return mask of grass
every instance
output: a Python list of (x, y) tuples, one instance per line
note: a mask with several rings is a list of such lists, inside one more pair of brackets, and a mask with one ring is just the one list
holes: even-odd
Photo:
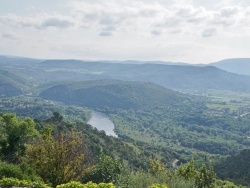
[(202, 93), (202, 95), (208, 97), (210, 100), (210, 102), (208, 102), (207, 107), (208, 107), (212, 109), (219, 109), (217, 108), (225, 109), (227, 108), (231, 110), (236, 110), (242, 107), (245, 107), (250, 105), (250, 93), (246, 93), (238, 92), (223, 90), (209, 90), (204, 93)]

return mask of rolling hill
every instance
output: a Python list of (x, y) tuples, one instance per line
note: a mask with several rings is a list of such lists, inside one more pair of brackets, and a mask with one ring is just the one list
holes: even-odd
[(188, 103), (191, 99), (184, 95), (180, 93), (163, 87), (152, 83), (147, 83), (127, 81), (109, 80), (98, 80), (96, 81), (92, 81), (80, 82), (68, 84), (62, 84), (54, 86), (40, 93), (40, 96), (44, 98), (68, 103), (69, 104), (75, 104), (89, 107), (94, 108), (102, 108), (109, 107), (107, 108), (135, 109), (159, 108), (163, 106), (174, 106), (185, 101)]
[(230, 72), (239, 74), (244, 75), (250, 75), (250, 58), (237, 58), (233, 59), (227, 59), (217, 62), (209, 64), (213, 66), (214, 66), (227, 71)]
[(249, 120), (244, 117), (240, 120), (230, 115), (214, 114), (206, 107), (203, 99), (197, 96), (192, 96), (168, 89), (152, 83), (112, 80), (98, 80), (93, 81), (78, 82), (56, 85), (40, 93), (40, 97), (48, 100), (52, 100), (80, 106), (85, 106), (102, 112), (108, 115), (115, 124), (115, 131), (119, 137), (161, 147), (174, 147), (176, 151), (181, 153), (187, 149), (191, 152), (194, 150), (214, 154), (226, 155), (237, 153), (238, 149), (245, 149), (249, 144), (246, 140), (246, 133), (249, 129)]
[[(215, 89), (236, 91), (243, 92), (250, 92), (250, 76), (246, 76), (233, 73), (222, 70), (213, 66), (194, 66), (186, 64), (171, 65), (163, 64), (154, 64), (158, 62), (147, 62), (127, 61), (91, 61), (69, 60), (44, 60), (20, 59), (17, 58), (13, 59), (8, 57), (0, 58), (0, 63), (3, 68), (8, 71), (25, 78), (25, 79), (30, 81), (34, 85), (47, 84), (50, 82), (60, 82), (71, 81), (76, 82), (90, 80), (94, 80), (111, 79), (129, 81), (152, 82), (167, 88), (175, 90), (188, 91), (192, 90), (199, 91), (203, 91), (209, 89)], [(248, 71), (247, 66), (243, 70)]]
[(1, 70), (0, 71), (0, 96), (8, 96), (6, 97), (13, 96), (17, 96), (23, 94), (25, 91), (26, 86), (24, 85), (23, 84), (23, 80), (22, 78), (15, 75), (7, 71)]

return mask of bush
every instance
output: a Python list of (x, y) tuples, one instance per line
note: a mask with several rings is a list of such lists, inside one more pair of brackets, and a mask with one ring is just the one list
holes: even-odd
[(95, 167), (89, 172), (86, 173), (82, 180), (84, 183), (87, 182), (92, 181), (96, 183), (107, 183), (111, 182), (115, 184), (116, 184), (119, 178), (119, 175), (123, 173), (124, 169), (124, 165), (123, 164), (120, 160), (111, 158), (112, 157), (107, 156), (102, 154), (99, 161)]
[(4, 178), (0, 180), (0, 186), (3, 187), (14, 187), (12, 186), (19, 187), (27, 187), (44, 188), (51, 188), (45, 184), (41, 182), (33, 182), (26, 180), (21, 180), (14, 178)]
[(82, 184), (78, 182), (72, 181), (70, 182), (65, 184), (59, 185), (55, 188), (115, 188), (115, 186), (111, 183), (102, 183), (98, 184), (91, 182), (86, 183), (88, 184)]
[(22, 171), (19, 167), (20, 166), (18, 166), (11, 164), (0, 164), (0, 179), (4, 178), (5, 177), (10, 178), (25, 179), (24, 175)]
[(161, 184), (154, 184), (148, 187), (149, 188), (169, 188), (165, 185)]
[(34, 181), (38, 181), (41, 179), (36, 176), (34, 171), (27, 163), (23, 163), (19, 165), (9, 164), (1, 164), (0, 162), (0, 179), (5, 178), (16, 178), (20, 180), (27, 180)]

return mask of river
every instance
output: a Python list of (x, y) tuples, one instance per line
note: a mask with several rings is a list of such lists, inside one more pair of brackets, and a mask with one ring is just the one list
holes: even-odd
[(87, 123), (93, 126), (94, 128), (95, 126), (98, 130), (102, 130), (105, 131), (106, 135), (114, 136), (115, 137), (119, 137), (115, 134), (114, 129), (114, 125), (113, 123), (105, 114), (94, 111), (92, 111), (91, 117), (89, 121)]

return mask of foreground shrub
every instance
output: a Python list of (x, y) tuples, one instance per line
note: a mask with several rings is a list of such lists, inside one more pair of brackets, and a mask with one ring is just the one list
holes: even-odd
[(52, 135), (52, 128), (48, 126), (42, 130), (42, 138), (35, 143), (27, 146), (27, 160), (30, 165), (35, 169), (37, 174), (42, 178), (44, 182), (52, 185), (52, 187), (56, 187), (58, 185), (72, 181), (80, 181), (84, 172), (86, 169), (88, 164), (85, 160), (85, 154), (88, 152), (85, 150), (85, 146), (83, 142), (82, 136), (80, 133), (73, 130), (69, 132), (59, 132), (58, 134)]
[(59, 185), (55, 188), (115, 188), (115, 186), (111, 183), (102, 183), (98, 184), (91, 182), (86, 183), (88, 184), (82, 184), (78, 182), (74, 181), (72, 181), (70, 182), (65, 184)]
[(0, 180), (0, 187), (14, 187), (12, 186), (19, 187), (27, 187), (44, 188), (48, 188), (50, 187), (45, 184), (41, 182), (34, 182), (26, 180), (21, 180), (14, 178), (4, 178)]
[(122, 174), (124, 170), (124, 166), (122, 162), (120, 160), (111, 158), (112, 157), (108, 156), (102, 154), (100, 157), (99, 161), (90, 171), (85, 174), (82, 180), (85, 183), (91, 181), (97, 183), (107, 183), (111, 182), (115, 184), (117, 183), (119, 178), (120, 174)]
[(215, 182), (216, 188), (242, 188), (245, 186), (238, 186), (231, 182), (224, 180), (218, 180)]
[(9, 164), (1, 164), (0, 162), (0, 179), (5, 178), (15, 178), (23, 180), (37, 181), (41, 180), (35, 174), (34, 170), (26, 163), (23, 163), (19, 165)]
[(161, 184), (154, 184), (148, 187), (149, 188), (169, 188), (165, 185)]

